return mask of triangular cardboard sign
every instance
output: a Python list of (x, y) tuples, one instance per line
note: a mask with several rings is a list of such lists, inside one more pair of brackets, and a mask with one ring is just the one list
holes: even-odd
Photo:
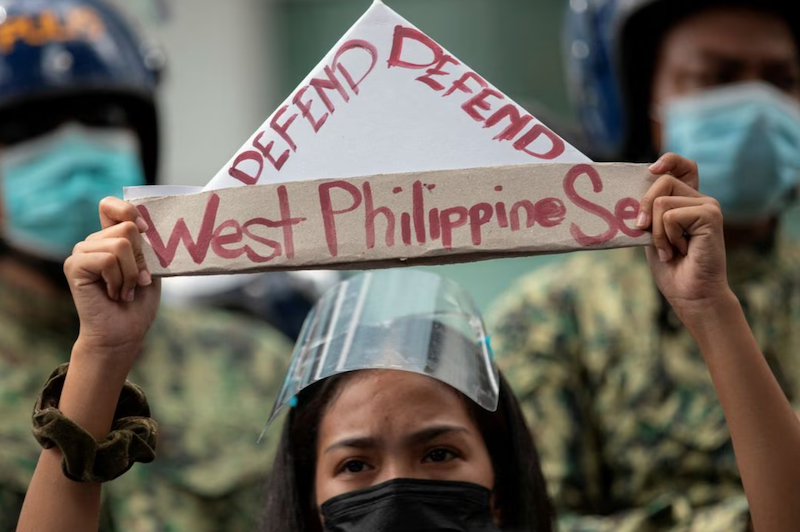
[(645, 244), (650, 238), (634, 227), (639, 198), (653, 180), (644, 165), (593, 165), (586, 157), (443, 48), (378, 0), (199, 194), (145, 198), (141, 190), (126, 193), (149, 224), (145, 253), (153, 274), (164, 276), (254, 271), (274, 269), (365, 268), (461, 262), (492, 258)]
[(438, 44), (379, 0), (373, 4), (278, 109), (208, 184), (205, 190), (256, 184), (266, 184), (324, 178), (345, 178), (383, 174), (541, 163), (585, 163), (590, 160)]

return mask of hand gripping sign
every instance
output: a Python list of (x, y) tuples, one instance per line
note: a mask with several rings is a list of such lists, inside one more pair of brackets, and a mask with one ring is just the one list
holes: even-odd
[(274, 114), (263, 124), (200, 193), (147, 197), (161, 189), (127, 191), (126, 196), (136, 204), (148, 224), (146, 255), (154, 274), (163, 276), (315, 268), (367, 268), (460, 262), (501, 257), (647, 244), (649, 237), (635, 228), (638, 200), (654, 179), (644, 165), (595, 164), (381, 1), (377, 0)]

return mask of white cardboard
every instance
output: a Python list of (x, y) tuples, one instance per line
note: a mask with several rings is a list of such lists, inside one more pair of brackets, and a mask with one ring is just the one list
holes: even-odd
[[(199, 193), (191, 189), (149, 192), (147, 188), (131, 190), (125, 196), (136, 204), (150, 224), (144, 251), (154, 275), (167, 276), (320, 268), (362, 268), (461, 262), (497, 257), (648, 244), (650, 237), (630, 225), (638, 210), (638, 200), (654, 178), (642, 165), (592, 165), (590, 160), (399, 15), (377, 0), (288, 98)], [(269, 225), (291, 214), (289, 226)], [(506, 219), (525, 211), (527, 222)]]
[[(515, 149), (514, 144), (534, 127), (543, 128), (539, 121), (396, 13), (377, 0), (312, 71), (301, 84), (212, 179), (205, 190), (245, 185), (243, 181), (230, 176), (232, 167), (241, 170), (254, 179), (252, 185), (326, 178), (342, 178), (383, 174), (525, 164), (544, 162), (582, 163), (590, 160), (566, 142), (556, 157), (542, 158)], [(511, 119), (505, 118), (488, 128), (486, 120), (506, 106), (511, 106), (527, 124), (508, 140), (492, 140), (511, 125)], [(526, 148), (545, 155), (554, 144), (546, 135), (552, 135), (560, 142), (564, 141), (547, 130)], [(255, 157), (260, 150), (252, 145), (255, 140), (263, 147), (273, 142), (270, 155), (275, 161), (286, 158), (279, 170), (262, 156)], [(331, 81), (338, 88), (317, 90), (318, 80)], [(390, 66), (394, 50), (396, 59), (420, 67)], [(469, 103), (471, 99), (482, 94), (483, 84), (493, 93), (483, 93), (485, 98)], [(324, 120), (316, 132), (312, 122)], [(462, 89), (452, 89), (460, 80), (464, 80)], [(235, 163), (245, 153), (253, 157)], [(322, 98), (327, 98), (333, 111), (329, 111)], [(284, 133), (278, 130), (293, 118)], [(439, 84), (442, 90), (435, 90), (428, 84)], [(347, 75), (358, 88), (352, 88)], [(258, 176), (259, 164), (264, 167)]]
[(465, 262), (492, 258), (649, 244), (651, 236), (635, 227), (640, 198), (655, 179), (644, 164), (573, 164), (556, 163), (382, 175), (342, 179), (307, 180), (281, 184), (228, 188), (187, 195), (146, 198), (133, 201), (149, 226), (143, 251), (152, 274), (163, 276), (278, 270), (397, 267), (405, 265)]

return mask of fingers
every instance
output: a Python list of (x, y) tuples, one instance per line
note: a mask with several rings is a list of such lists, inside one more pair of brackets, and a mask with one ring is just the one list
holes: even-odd
[(149, 229), (148, 225), (134, 205), (115, 197), (106, 197), (100, 202), (99, 209), (101, 223), (104, 230), (89, 236), (86, 241), (107, 237), (124, 237), (129, 239), (133, 245), (134, 254), (140, 273), (140, 286), (148, 286), (152, 281), (142, 250), (140, 233), (144, 233)]
[(672, 176), (696, 190), (699, 188), (699, 179), (697, 163), (694, 161), (683, 157), (674, 153), (666, 153), (650, 166), (649, 170), (654, 174), (667, 174)]
[(684, 256), (688, 255), (690, 242), (692, 238), (710, 234), (718, 231), (721, 235), (722, 217), (718, 202), (712, 198), (703, 196), (699, 197), (674, 197), (664, 196), (656, 199), (654, 203), (654, 209), (652, 230), (653, 242), (661, 262), (666, 262), (673, 259), (675, 249)]
[(700, 221), (702, 227), (719, 222), (721, 226), (721, 215), (718, 204), (714, 199), (704, 196), (697, 191), (699, 181), (697, 166), (695, 162), (673, 153), (667, 153), (649, 168), (651, 172), (657, 174), (664, 174), (656, 180), (641, 200), (637, 224), (640, 229), (652, 229), (653, 242), (661, 261), (665, 262), (673, 258), (675, 249), (683, 255), (688, 254), (689, 244), (694, 229)]
[(110, 299), (117, 301), (133, 301), (136, 287), (139, 283), (140, 277), (140, 270), (136, 262), (131, 241), (123, 237), (115, 238), (111, 237), (100, 240), (86, 241), (77, 244), (73, 251), (73, 257), (79, 257), (79, 264), (90, 279), (97, 280), (101, 277), (106, 285), (106, 290)]
[(147, 286), (152, 284), (152, 278), (148, 270), (142, 249), (142, 240), (141, 233), (149, 229), (135, 207), (129, 203), (114, 197), (108, 197), (101, 201), (99, 209), (103, 230), (88, 236), (86, 240), (76, 245), (70, 258), (65, 264), (65, 272), (69, 280), (79, 285), (103, 281), (109, 298), (116, 301), (134, 301), (136, 286)]
[(112, 253), (102, 252), (93, 253), (77, 253), (72, 255), (65, 261), (64, 270), (67, 277), (74, 286), (79, 287), (97, 282), (101, 280), (105, 283), (108, 298), (118, 302), (121, 298), (120, 288), (122, 284), (123, 275), (116, 257)]
[(660, 260), (664, 262), (671, 259), (673, 255), (673, 247), (677, 249), (684, 257), (688, 251), (688, 233), (684, 234), (685, 228), (670, 222), (673, 218), (672, 210), (696, 206), (703, 199), (678, 196), (662, 196), (655, 199), (653, 203), (652, 228), (653, 244), (657, 249)]
[(707, 198), (701, 203), (695, 205), (673, 209), (665, 213), (664, 218), (665, 231), (670, 243), (676, 247), (678, 240), (688, 241), (693, 238), (711, 234), (722, 228), (722, 215), (719, 207), (713, 199)]
[(148, 229), (147, 223), (141, 217), (135, 206), (125, 201), (115, 197), (106, 197), (99, 203), (99, 212), (102, 228), (106, 229), (119, 223), (124, 222), (132, 222), (137, 226), (140, 232), (146, 232)]
[(657, 198), (668, 196), (680, 196), (694, 198), (703, 197), (700, 193), (676, 177), (669, 175), (663, 175), (656, 180), (647, 192), (640, 202), (639, 213), (637, 220), (637, 226), (641, 229), (646, 229), (653, 223), (653, 205)]
[(119, 238), (127, 240), (130, 244), (134, 260), (139, 272), (140, 278), (138, 284), (142, 286), (148, 286), (152, 281), (142, 249), (142, 239), (140, 233), (140, 228), (132, 222), (122, 222), (96, 233), (88, 236), (86, 242), (94, 242), (109, 239)]

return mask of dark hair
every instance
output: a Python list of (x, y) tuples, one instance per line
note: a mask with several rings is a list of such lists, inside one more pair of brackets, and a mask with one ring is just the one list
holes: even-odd
[[(531, 532), (553, 532), (554, 509), (547, 493), (537, 451), (517, 401), (506, 379), (501, 374), (498, 406), (496, 412), (489, 412), (465, 397), (464, 401), (479, 428), (492, 461), (495, 477), (494, 495), (504, 530)], [(314, 484), (318, 430), (323, 416), (345, 382), (359, 372), (351, 372), (330, 377), (303, 390), (298, 396), (297, 406), (292, 409), (284, 424), (271, 474), (267, 484), (265, 509), (261, 528), (262, 532), (321, 532), (322, 528), (314, 498)], [(461, 335), (449, 327), (438, 326), (436, 335)], [(438, 342), (432, 338), (431, 345), (441, 345), (441, 337)]]

